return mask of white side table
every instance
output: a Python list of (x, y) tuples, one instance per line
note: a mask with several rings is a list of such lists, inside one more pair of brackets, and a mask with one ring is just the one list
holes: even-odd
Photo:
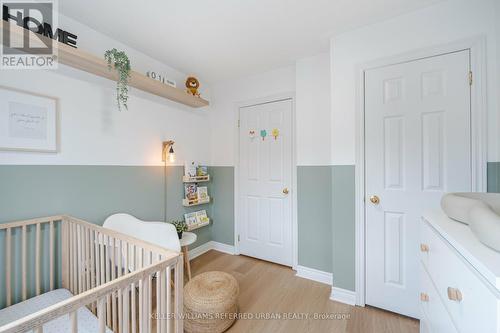
[(181, 248), (184, 256), (184, 261), (188, 275), (188, 279), (191, 280), (191, 273), (190, 264), (188, 256), (188, 246), (192, 244), (197, 240), (197, 236), (195, 233), (189, 232), (183, 232), (182, 237), (180, 241)]

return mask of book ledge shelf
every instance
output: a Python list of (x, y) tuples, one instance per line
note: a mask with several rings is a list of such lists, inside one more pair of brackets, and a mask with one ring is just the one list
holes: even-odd
[[(102, 58), (78, 49), (59, 42), (53, 42), (53, 47), (57, 53), (57, 59), (58, 63), (66, 65), (98, 76), (115, 81), (116, 81), (118, 76), (116, 70), (109, 70), (107, 62)], [(187, 94), (183, 89), (170, 86), (148, 77), (138, 72), (130, 70), (129, 86), (188, 106), (194, 108), (204, 107), (209, 105), (208, 101), (202, 98)], [(10, 29), (10, 35), (11, 45), (23, 45), (23, 38), (24, 34), (27, 30), (9, 22), (3, 21), (0, 25), (1, 34), (5, 30)], [(52, 39), (28, 30), (29, 38), (34, 40), (39, 39), (47, 43), (52, 42)]]
[(198, 229), (205, 226), (209, 225), (211, 220), (210, 219), (209, 217), (208, 220), (208, 221), (201, 223), (193, 224), (188, 226), (188, 231), (190, 231)]
[(189, 207), (201, 205), (210, 203), (211, 200), (210, 197), (206, 197), (208, 198), (204, 200), (193, 200), (183, 199), (183, 203), (182, 201), (184, 207)]
[(205, 182), (209, 182), (210, 180), (210, 176), (208, 175), (204, 176), (199, 176), (193, 177), (187, 176), (183, 176), (183, 182), (186, 183), (190, 183)]

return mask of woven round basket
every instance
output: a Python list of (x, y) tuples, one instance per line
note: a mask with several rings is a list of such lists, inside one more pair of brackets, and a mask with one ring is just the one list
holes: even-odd
[(234, 323), (238, 309), (237, 304), (239, 289), (236, 279), (231, 275), (224, 272), (214, 271), (200, 274), (187, 283), (184, 288), (184, 315), (185, 313), (184, 328), (187, 333), (217, 333), (224, 332)]

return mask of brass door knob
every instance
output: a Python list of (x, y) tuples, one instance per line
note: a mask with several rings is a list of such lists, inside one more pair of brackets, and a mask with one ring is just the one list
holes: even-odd
[(420, 294), (420, 300), (423, 302), (429, 302), (429, 295), (423, 292), (421, 293)]
[(289, 192), (288, 188), (284, 188), (282, 192), (284, 193), (282, 194), (288, 195), (289, 193)]
[(420, 244), (420, 248), (421, 252), (429, 252), (429, 246), (426, 244), (422, 244), (424, 243)]
[(374, 195), (373, 195), (371, 196), (370, 197), (370, 201), (374, 204), (376, 205), (380, 203), (380, 200), (378, 196)]

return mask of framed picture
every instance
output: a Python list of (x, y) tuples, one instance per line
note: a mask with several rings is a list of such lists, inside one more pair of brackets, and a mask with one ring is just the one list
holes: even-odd
[(41, 152), (57, 152), (58, 148), (58, 138), (57, 99), (50, 97), (34, 94), (18, 90), (10, 89), (0, 86), (0, 150), (36, 151)]

